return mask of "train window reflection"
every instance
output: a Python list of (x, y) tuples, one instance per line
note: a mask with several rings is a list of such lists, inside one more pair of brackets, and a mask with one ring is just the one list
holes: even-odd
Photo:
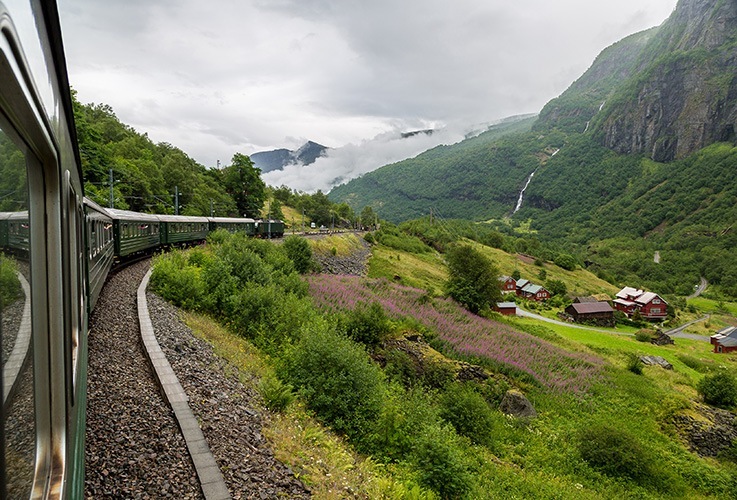
[(3, 458), (5, 465), (6, 477), (0, 479), (6, 489), (0, 495), (9, 498), (30, 497), (35, 465), (36, 425), (33, 386), (33, 344), (31, 332), (30, 224), (27, 179), (26, 155), (14, 142), (5, 130), (0, 127), (0, 348), (2, 355), (2, 377), (0, 381), (3, 404), (0, 425)]

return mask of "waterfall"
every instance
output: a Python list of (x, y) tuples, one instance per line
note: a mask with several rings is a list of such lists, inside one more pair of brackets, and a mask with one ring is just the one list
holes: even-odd
[(523, 199), (523, 196), (525, 191), (529, 185), (536, 171), (533, 171), (528, 178), (526, 182), (519, 195), (519, 197), (515, 208), (513, 212), (513, 214), (517, 212), (521, 207)]

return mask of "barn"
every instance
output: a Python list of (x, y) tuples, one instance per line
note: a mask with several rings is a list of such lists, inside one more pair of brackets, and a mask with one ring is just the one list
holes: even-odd
[(517, 307), (516, 303), (512, 302), (500, 302), (495, 304), (494, 310), (499, 313), (503, 315), (512, 316), (516, 315)]
[(585, 302), (583, 303), (573, 303), (565, 309), (566, 313), (572, 317), (576, 323), (591, 323), (606, 326), (615, 326), (614, 311), (608, 302)]

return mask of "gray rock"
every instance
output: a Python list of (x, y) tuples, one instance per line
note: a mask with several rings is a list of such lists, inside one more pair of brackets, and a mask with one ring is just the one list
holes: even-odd
[(529, 400), (520, 392), (516, 390), (510, 390), (505, 393), (500, 405), (500, 409), (503, 413), (517, 417), (528, 418), (537, 418), (537, 412)]
[(672, 370), (673, 366), (666, 360), (660, 356), (640, 356), (640, 360), (643, 364), (651, 366), (660, 366), (667, 370)]

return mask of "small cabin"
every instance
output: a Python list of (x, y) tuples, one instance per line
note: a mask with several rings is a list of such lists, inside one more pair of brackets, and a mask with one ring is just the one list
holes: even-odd
[(710, 341), (714, 348), (714, 353), (727, 353), (737, 350), (737, 327), (731, 326), (718, 331), (716, 334), (710, 337)]
[(517, 307), (516, 303), (512, 302), (500, 302), (495, 304), (494, 310), (499, 313), (506, 316), (515, 316), (517, 313)]

